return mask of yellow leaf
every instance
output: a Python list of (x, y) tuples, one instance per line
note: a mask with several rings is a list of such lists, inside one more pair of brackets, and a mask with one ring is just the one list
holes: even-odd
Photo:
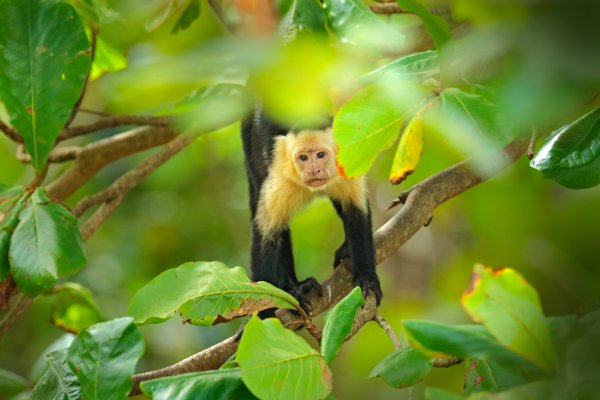
[(395, 185), (406, 179), (415, 169), (421, 157), (423, 149), (422, 126), (422, 120), (419, 114), (413, 117), (404, 130), (397, 148), (390, 175), (390, 182)]

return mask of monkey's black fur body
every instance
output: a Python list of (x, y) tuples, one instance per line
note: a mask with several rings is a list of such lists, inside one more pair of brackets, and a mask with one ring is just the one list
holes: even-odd
[[(298, 299), (303, 308), (308, 310), (309, 306), (303, 298), (309, 291), (314, 290), (321, 294), (321, 287), (314, 278), (298, 281), (295, 271), (290, 230), (288, 225), (269, 240), (264, 240), (255, 220), (261, 189), (271, 170), (274, 153), (274, 144), (276, 136), (286, 136), (291, 129), (272, 122), (257, 106), (252, 116), (242, 122), (242, 139), (245, 156), (245, 164), (248, 176), (252, 225), (251, 271), (253, 281), (266, 281), (288, 292)], [(344, 205), (337, 199), (331, 199), (335, 209), (342, 220), (346, 239), (342, 246), (335, 252), (334, 267), (338, 266), (343, 258), (350, 257), (352, 261), (353, 283), (361, 288), (365, 297), (370, 289), (375, 293), (378, 304), (382, 296), (379, 281), (375, 272), (375, 261), (370, 209), (367, 205), (367, 213), (355, 206)], [(287, 200), (282, 198), (282, 203)]]

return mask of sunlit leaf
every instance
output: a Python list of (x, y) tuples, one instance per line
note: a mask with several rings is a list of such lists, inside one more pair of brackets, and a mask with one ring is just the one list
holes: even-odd
[(192, 23), (195, 20), (200, 16), (201, 10), (200, 0), (190, 0), (188, 4), (184, 10), (175, 23), (171, 31), (172, 33), (176, 33), (180, 30), (184, 30), (188, 28)]
[(43, 188), (37, 188), (20, 215), (18, 224), (11, 238), (9, 254), (11, 273), (18, 287), (29, 296), (35, 296), (53, 286), (58, 278), (70, 275), (80, 269), (86, 262), (86, 258), (83, 248), (83, 242), (78, 227), (76, 218), (62, 206), (51, 201), (47, 196)]
[(451, 39), (451, 34), (448, 25), (442, 17), (433, 15), (432, 13), (417, 0), (396, 0), (399, 5), (404, 11), (413, 12), (422, 20), (427, 30), (431, 36), (435, 44), (436, 48), (440, 48)]
[(102, 34), (99, 34), (96, 40), (96, 45), (95, 56), (92, 64), (92, 68), (90, 76), (90, 79), (94, 80), (107, 73), (119, 71), (127, 67), (127, 59), (124, 53), (105, 40)]
[(341, 40), (342, 42), (367, 47), (377, 48), (390, 51), (400, 49), (404, 41), (404, 35), (381, 20), (366, 6), (362, 0), (324, 0), (323, 3), (326, 13), (329, 27)]
[(241, 379), (241, 371), (238, 367), (213, 371), (197, 372), (165, 377), (143, 382), (140, 385), (143, 393), (151, 395), (153, 400), (185, 400), (189, 399), (204, 400), (254, 399), (255, 398), (245, 387)]
[(474, 270), (470, 288), (463, 294), (462, 301), (463, 306), (472, 319), (483, 324), (486, 328), (500, 343), (531, 361), (544, 370), (548, 372), (554, 371), (557, 366), (557, 357), (549, 335), (548, 325), (543, 314), (538, 294), (520, 274), (509, 268), (494, 271), (490, 268), (479, 265)]
[(575, 121), (556, 130), (544, 144), (532, 161), (530, 165), (541, 172), (544, 177), (552, 179), (564, 186), (574, 189), (579, 189), (592, 187), (600, 183), (600, 107), (599, 107)]
[(65, 283), (59, 287), (54, 296), (52, 307), (51, 320), (54, 325), (65, 331), (77, 334), (84, 329), (105, 319), (98, 307), (94, 301), (90, 290), (76, 283)]
[(423, 94), (421, 87), (409, 82), (395, 82), (388, 85), (374, 85), (365, 87), (342, 106), (335, 117), (333, 125), (333, 131), (336, 143), (339, 147), (338, 160), (346, 176), (358, 176), (366, 173), (379, 153), (392, 145), (398, 136), (400, 128), (408, 115), (419, 105), (420, 98)]
[(73, 107), (80, 96), (90, 67), (91, 59), (89, 45), (80, 17), (70, 4), (60, 1), (28, 0), (5, 0), (0, 3), (0, 85), (0, 97), (5, 105), (13, 125), (23, 136), (26, 149), (32, 158), (32, 164), (37, 171), (41, 172), (58, 135), (69, 117)]
[(423, 149), (423, 133), (422, 120), (420, 116), (416, 114), (406, 126), (403, 132), (395, 154), (389, 179), (392, 184), (399, 184), (408, 177), (411, 173), (415, 171), (417, 165), (420, 160)]
[(266, 282), (255, 283), (250, 281), (244, 269), (240, 267), (230, 268), (219, 262), (197, 262), (184, 264), (174, 269), (166, 270), (138, 291), (132, 299), (129, 308), (129, 314), (133, 316), (137, 324), (157, 323), (166, 320), (178, 311), (186, 322), (201, 325), (212, 325), (273, 307), (298, 308), (298, 302), (294, 297)]
[(12, 206), (0, 222), (0, 281), (5, 280), (10, 271), (9, 249), (10, 247), (11, 238), (17, 226), (22, 211), (29, 196), (27, 195), (22, 195), (16, 199), (13, 197), (8, 197), (6, 202), (7, 206)]
[(326, 397), (332, 388), (332, 376), (323, 357), (299, 336), (292, 331), (284, 328), (278, 319), (272, 318), (261, 320), (255, 315), (249, 321), (245, 327), (238, 348), (236, 358), (241, 367), (242, 380), (251, 392), (261, 399), (282, 399), (291, 400), (318, 399)]
[(321, 344), (321, 351), (327, 363), (331, 363), (342, 345), (346, 336), (350, 333), (354, 320), (358, 308), (364, 305), (364, 299), (362, 295), (360, 287), (355, 287), (348, 295), (337, 304), (326, 317), (323, 332)]
[(400, 58), (376, 69), (361, 77), (361, 81), (365, 83), (370, 83), (379, 79), (387, 78), (391, 77), (401, 79), (423, 81), (433, 76), (438, 74), (440, 70), (437, 51), (433, 50), (426, 51), (412, 54)]
[(412, 347), (407, 347), (396, 351), (389, 355), (374, 367), (369, 376), (371, 378), (376, 376), (380, 377), (389, 385), (393, 387), (402, 388), (414, 385), (425, 377), (432, 369), (432, 360), (421, 352)]
[(46, 365), (41, 377), (31, 392), (31, 400), (78, 400), (82, 398), (81, 387), (78, 382), (77, 378), (67, 363), (67, 349), (50, 353), (47, 357)]
[(26, 390), (29, 386), (28, 381), (24, 378), (8, 370), (0, 369), (0, 393), (4, 396), (13, 396)]
[(93, 325), (80, 333), (69, 347), (67, 360), (70, 367), (76, 375), (81, 386), (83, 399), (93, 399), (126, 398), (131, 388), (132, 376), (138, 360), (144, 352), (144, 343), (140, 333), (130, 317), (125, 317)]

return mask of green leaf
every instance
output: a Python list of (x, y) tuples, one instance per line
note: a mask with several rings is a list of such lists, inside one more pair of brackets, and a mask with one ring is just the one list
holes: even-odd
[(519, 400), (523, 399), (530, 400), (563, 400), (567, 398), (582, 399), (586, 397), (578, 397), (566, 396), (566, 393), (558, 380), (542, 380), (515, 387), (508, 390), (497, 393), (480, 392), (469, 396), (469, 400)]
[(10, 207), (15, 204), (15, 203), (21, 196), (24, 192), (24, 188), (21, 186), (6, 186), (0, 183), (0, 212)]
[(0, 369), (0, 395), (9, 397), (13, 396), (26, 390), (29, 386), (28, 382), (25, 378), (10, 371)]
[(324, 0), (323, 5), (326, 12), (328, 24), (330, 28), (339, 38), (343, 43), (347, 43), (386, 50), (400, 49), (405, 39), (404, 35), (381, 20), (366, 6), (362, 0)]
[(325, 360), (328, 364), (332, 362), (342, 345), (346, 336), (350, 333), (357, 310), (364, 304), (364, 299), (362, 295), (360, 287), (355, 287), (349, 294), (336, 305), (326, 317), (323, 332), (321, 346), (321, 351)]
[(405, 127), (399, 142), (393, 162), (389, 180), (394, 185), (399, 184), (415, 171), (416, 167), (420, 160), (423, 150), (423, 125), (421, 115), (415, 115)]
[(499, 392), (526, 383), (527, 381), (517, 366), (512, 367), (508, 367), (494, 362), (481, 360), (470, 359), (465, 362), (466, 368), (464, 390), (464, 394), (469, 395), (475, 393), (484, 391), (491, 392)]
[(260, 399), (282, 399), (291, 400), (318, 399), (326, 397), (332, 391), (332, 375), (323, 357), (299, 336), (283, 327), (279, 320), (272, 318), (261, 320), (255, 315), (248, 321), (239, 344), (236, 357), (242, 369), (242, 380), (251, 392)]
[(128, 64), (127, 59), (124, 52), (114, 47), (112, 44), (105, 40), (103, 34), (98, 34), (96, 41), (96, 45), (95, 56), (92, 65), (92, 69), (90, 75), (90, 79), (94, 80), (107, 73), (114, 72), (125, 69)]
[(75, 217), (61, 205), (50, 201), (43, 188), (38, 188), (33, 194), (31, 200), (20, 214), (19, 221), (10, 242), (9, 257), (11, 268), (11, 273), (18, 287), (27, 295), (33, 297), (54, 286), (58, 277), (64, 277), (72, 274), (81, 268), (86, 262), (82, 241)]
[(54, 297), (54, 301), (52, 305), (51, 319), (53, 324), (64, 331), (77, 334), (92, 325), (105, 320), (103, 315), (94, 301), (90, 290), (76, 283), (66, 283), (58, 287)]
[(600, 106), (577, 120), (554, 131), (532, 160), (530, 165), (541, 172), (544, 178), (549, 178), (568, 188), (579, 189), (592, 187), (600, 184)]
[(464, 308), (474, 321), (481, 322), (486, 328), (500, 343), (529, 360), (547, 372), (553, 372), (557, 366), (557, 356), (549, 335), (548, 325), (543, 314), (538, 294), (525, 280), (520, 274), (509, 268), (495, 271), (478, 264), (474, 269), (470, 288), (463, 294), (462, 303)]
[(482, 325), (451, 325), (428, 321), (406, 320), (403, 324), (404, 329), (411, 344), (431, 357), (444, 357), (448, 355), (462, 358), (469, 357), (485, 360), (491, 360), (508, 365), (533, 368), (537, 368), (521, 356), (502, 345)]
[(153, 400), (185, 400), (189, 399), (202, 400), (219, 400), (238, 399), (243, 398), (248, 399), (255, 398), (245, 387), (241, 379), (241, 370), (237, 368), (221, 370), (197, 372), (165, 377), (144, 382), (141, 383), (141, 388), (144, 394), (151, 395)]
[(427, 8), (422, 5), (418, 0), (396, 0), (402, 10), (415, 13), (423, 22), (426, 28), (433, 40), (437, 49), (439, 49), (451, 39), (451, 32), (446, 22), (442, 17), (431, 14)]
[(461, 140), (478, 141), (487, 140), (497, 145), (506, 145), (515, 138), (518, 132), (513, 123), (503, 114), (501, 109), (486, 97), (479, 94), (472, 94), (464, 92), (459, 89), (451, 88), (444, 90), (441, 94), (441, 101), (442, 111), (448, 123), (457, 125), (455, 129), (464, 131), (465, 137)]
[(440, 70), (437, 51), (433, 50), (421, 52), (408, 55), (382, 66), (362, 76), (361, 83), (371, 83), (377, 80), (391, 77), (408, 80), (423, 81), (435, 75), (439, 74)]
[[(373, 163), (380, 152), (390, 147), (399, 135), (400, 128), (408, 115), (419, 101), (421, 95), (420, 88), (408, 82), (401, 83), (397, 82), (397, 85), (374, 85), (365, 87), (342, 106), (335, 117), (333, 125), (333, 131), (336, 143), (339, 148), (338, 161), (343, 168), (343, 173), (347, 176), (357, 176), (365, 174)], [(399, 92), (405, 97), (401, 99), (397, 97)]]
[(192, 23), (195, 20), (200, 16), (201, 10), (200, 0), (191, 0), (180, 16), (175, 23), (170, 33), (176, 33), (180, 30), (182, 31), (188, 28)]
[(289, 40), (293, 39), (298, 35), (307, 32), (325, 35), (327, 34), (325, 26), (325, 13), (321, 4), (316, 0), (292, 0), (288, 12), (282, 19), (281, 23), (282, 27), (281, 31), (284, 32), (284, 36)]
[(106, 4), (105, 0), (67, 0), (77, 11), (86, 22), (89, 25), (97, 27), (110, 24), (118, 20), (119, 14), (113, 9), (109, 8)]
[(81, 385), (83, 399), (125, 399), (131, 389), (132, 377), (137, 362), (144, 351), (144, 343), (140, 333), (130, 317), (125, 317), (93, 325), (80, 333), (75, 339), (69, 348), (67, 360), (70, 367), (77, 376)]
[(382, 378), (387, 384), (393, 387), (402, 388), (414, 385), (424, 378), (432, 369), (432, 360), (421, 352), (412, 347), (406, 347), (390, 354), (374, 367), (369, 376), (370, 378), (378, 376)]
[(41, 377), (44, 371), (47, 362), (48, 356), (51, 353), (59, 350), (68, 349), (75, 337), (74, 334), (66, 333), (55, 340), (43, 350), (35, 361), (29, 373), (29, 380), (33, 382), (37, 382)]
[(40, 379), (35, 386), (31, 394), (31, 400), (79, 400), (81, 397), (81, 388), (75, 375), (67, 364), (67, 349), (56, 351), (48, 354), (45, 368)]
[(276, 307), (295, 308), (299, 307), (297, 300), (287, 293), (265, 282), (252, 283), (242, 267), (229, 268), (220, 262), (195, 262), (184, 264), (174, 269), (166, 270), (143, 287), (134, 295), (129, 306), (129, 312), (138, 324), (157, 323), (164, 321), (178, 311), (186, 322), (207, 326), (226, 321), (266, 309)]
[(22, 211), (29, 196), (30, 195), (21, 195), (16, 202), (11, 202), (11, 207), (0, 223), (0, 281), (3, 281), (8, 275), (10, 271), (9, 251), (10, 247), (11, 238), (15, 229), (17, 226)]
[(81, 94), (90, 66), (91, 58), (88, 40), (78, 14), (70, 4), (60, 1), (28, 0), (3, 0), (0, 4), (0, 85), (0, 97), (5, 105), (13, 125), (23, 136), (27, 152), (31, 155), (34, 168), (39, 172), (44, 168), (48, 154), (54, 145), (56, 138), (68, 119), (74, 106)]

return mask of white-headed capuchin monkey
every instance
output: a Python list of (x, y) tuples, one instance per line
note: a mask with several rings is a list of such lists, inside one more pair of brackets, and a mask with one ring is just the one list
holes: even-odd
[(322, 291), (317, 281), (311, 277), (299, 283), (295, 273), (289, 222), (294, 213), (298, 211), (316, 197), (323, 196), (329, 197), (343, 222), (346, 242), (335, 252), (334, 268), (338, 266), (342, 258), (348, 257), (352, 259), (353, 285), (360, 286), (364, 297), (372, 289), (379, 304), (382, 296), (379, 280), (375, 272), (375, 260), (370, 210), (365, 178), (347, 178), (338, 172), (336, 157), (336, 148), (330, 127), (319, 130), (290, 129), (274, 124), (257, 106), (252, 117), (245, 120), (242, 125), (242, 137), (249, 184), (253, 234), (251, 258), (252, 280), (257, 281), (266, 281), (290, 293), (298, 299), (303, 308), (308, 310), (309, 306), (303, 297), (311, 290)]

